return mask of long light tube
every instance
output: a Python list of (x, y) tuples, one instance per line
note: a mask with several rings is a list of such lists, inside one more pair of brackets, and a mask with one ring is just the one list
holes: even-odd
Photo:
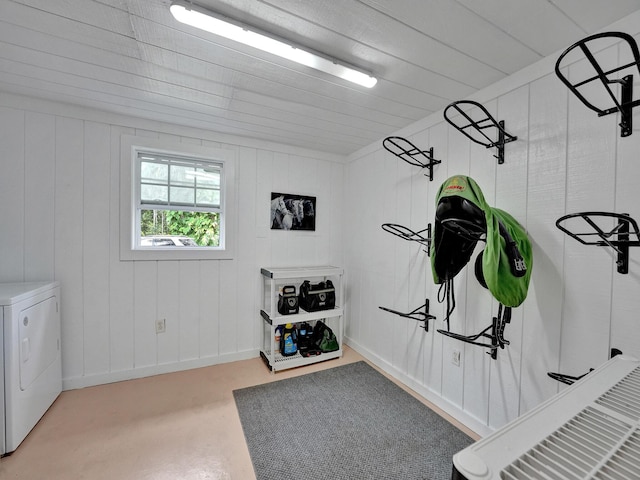
[(324, 72), (368, 88), (372, 87), (377, 83), (377, 79), (366, 72), (344, 65), (333, 60), (305, 50), (257, 31), (245, 25), (231, 23), (227, 20), (223, 20), (213, 13), (187, 2), (174, 2), (169, 8), (175, 19), (180, 22), (238, 42)]

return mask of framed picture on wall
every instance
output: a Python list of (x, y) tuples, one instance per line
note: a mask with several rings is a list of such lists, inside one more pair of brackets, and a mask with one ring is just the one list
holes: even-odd
[(316, 211), (316, 197), (285, 193), (271, 192), (271, 229), (280, 230), (298, 230), (315, 231)]

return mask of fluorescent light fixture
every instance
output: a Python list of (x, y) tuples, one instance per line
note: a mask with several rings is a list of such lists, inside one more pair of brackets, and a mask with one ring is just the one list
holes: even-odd
[(368, 73), (350, 66), (339, 63), (335, 60), (317, 54), (275, 38), (246, 25), (239, 24), (227, 19), (223, 19), (214, 13), (187, 2), (173, 2), (170, 7), (171, 13), (178, 21), (264, 51), (349, 81), (368, 88), (372, 87), (377, 83), (377, 79)]

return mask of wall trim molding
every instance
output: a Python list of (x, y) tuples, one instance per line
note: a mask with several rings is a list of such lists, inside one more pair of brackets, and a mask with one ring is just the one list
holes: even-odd
[(214, 356), (210, 356), (197, 359), (174, 362), (163, 364), (144, 367), (134, 368), (127, 370), (83, 376), (66, 378), (63, 379), (63, 391), (89, 387), (118, 382), (183, 371), (198, 368), (206, 367), (259, 357), (259, 349), (251, 349), (230, 354), (226, 354)]

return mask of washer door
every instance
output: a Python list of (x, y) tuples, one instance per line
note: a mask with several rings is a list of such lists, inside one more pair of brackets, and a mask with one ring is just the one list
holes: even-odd
[(20, 312), (18, 321), (19, 337), (19, 355), (20, 389), (24, 391), (56, 360), (59, 354), (58, 317), (56, 310), (56, 297), (51, 297)]

